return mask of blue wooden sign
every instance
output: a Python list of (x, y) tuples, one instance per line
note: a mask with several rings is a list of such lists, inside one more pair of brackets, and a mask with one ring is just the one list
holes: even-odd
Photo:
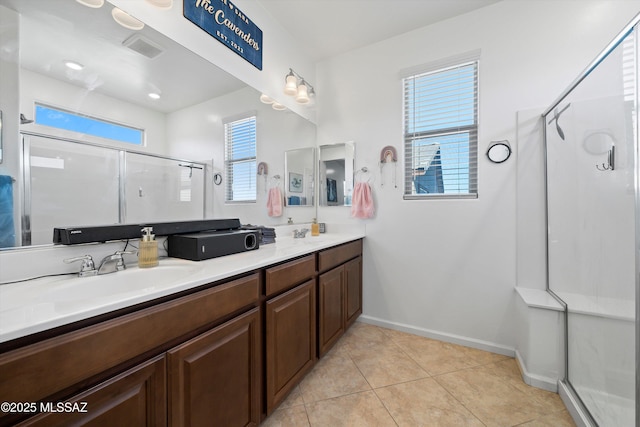
[(192, 22), (262, 71), (262, 31), (229, 0), (184, 0), (183, 15)]

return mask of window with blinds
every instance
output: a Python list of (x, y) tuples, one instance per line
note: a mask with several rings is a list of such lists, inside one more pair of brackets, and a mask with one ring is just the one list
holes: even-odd
[(407, 76), (403, 79), (404, 95), (405, 199), (444, 198), (477, 198), (477, 132), (478, 110), (478, 59)]
[(256, 198), (256, 116), (229, 122), (225, 124), (225, 153), (226, 183), (226, 193), (225, 200), (228, 202), (255, 202)]

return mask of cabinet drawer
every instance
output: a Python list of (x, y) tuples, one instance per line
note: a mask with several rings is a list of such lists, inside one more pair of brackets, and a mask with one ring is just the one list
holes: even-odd
[(332, 248), (323, 251), (318, 254), (318, 266), (319, 272), (324, 272), (362, 254), (362, 240), (357, 240)]
[(258, 301), (260, 288), (259, 274), (252, 275), (123, 316), (8, 352), (0, 355), (0, 394), (6, 401), (25, 402), (35, 402), (113, 368), (147, 352), (160, 351), (169, 343)]
[(265, 277), (266, 279), (265, 290), (266, 296), (269, 296), (292, 287), (312, 277), (315, 273), (315, 253), (291, 262), (267, 269)]
[(166, 425), (167, 410), (166, 401), (166, 366), (164, 354), (129, 370), (76, 396), (65, 400), (74, 409), (80, 410), (56, 412), (58, 402), (46, 402), (45, 405), (50, 403), (52, 407), (49, 412), (44, 412), (17, 425), (21, 427), (54, 427), (90, 425), (101, 426), (124, 426), (129, 425), (153, 427)]

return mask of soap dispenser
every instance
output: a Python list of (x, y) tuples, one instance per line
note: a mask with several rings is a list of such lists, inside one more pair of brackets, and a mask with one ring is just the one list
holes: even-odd
[(154, 234), (152, 234), (152, 227), (144, 227), (142, 230), (142, 237), (139, 244), (138, 257), (138, 264), (139, 268), (146, 268), (153, 267), (158, 265), (158, 245)]
[(316, 219), (317, 218), (313, 218), (313, 221), (311, 225), (311, 235), (314, 236), (319, 236), (319, 225)]

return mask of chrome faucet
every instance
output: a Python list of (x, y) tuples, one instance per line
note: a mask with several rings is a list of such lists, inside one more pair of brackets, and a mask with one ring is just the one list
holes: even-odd
[(295, 238), (302, 238), (306, 237), (306, 233), (310, 230), (306, 228), (302, 228), (304, 229), (298, 230), (297, 229), (293, 231), (294, 237)]
[(85, 255), (83, 256), (75, 257), (62, 260), (67, 264), (78, 261), (82, 261), (81, 269), (78, 274), (79, 278), (80, 277), (94, 276), (98, 274), (98, 270), (95, 269), (95, 265), (91, 255)]
[(103, 258), (97, 271), (97, 274), (100, 275), (112, 273), (126, 269), (123, 257), (124, 254), (134, 254), (137, 252), (129, 251), (116, 251), (115, 253), (107, 256)]

